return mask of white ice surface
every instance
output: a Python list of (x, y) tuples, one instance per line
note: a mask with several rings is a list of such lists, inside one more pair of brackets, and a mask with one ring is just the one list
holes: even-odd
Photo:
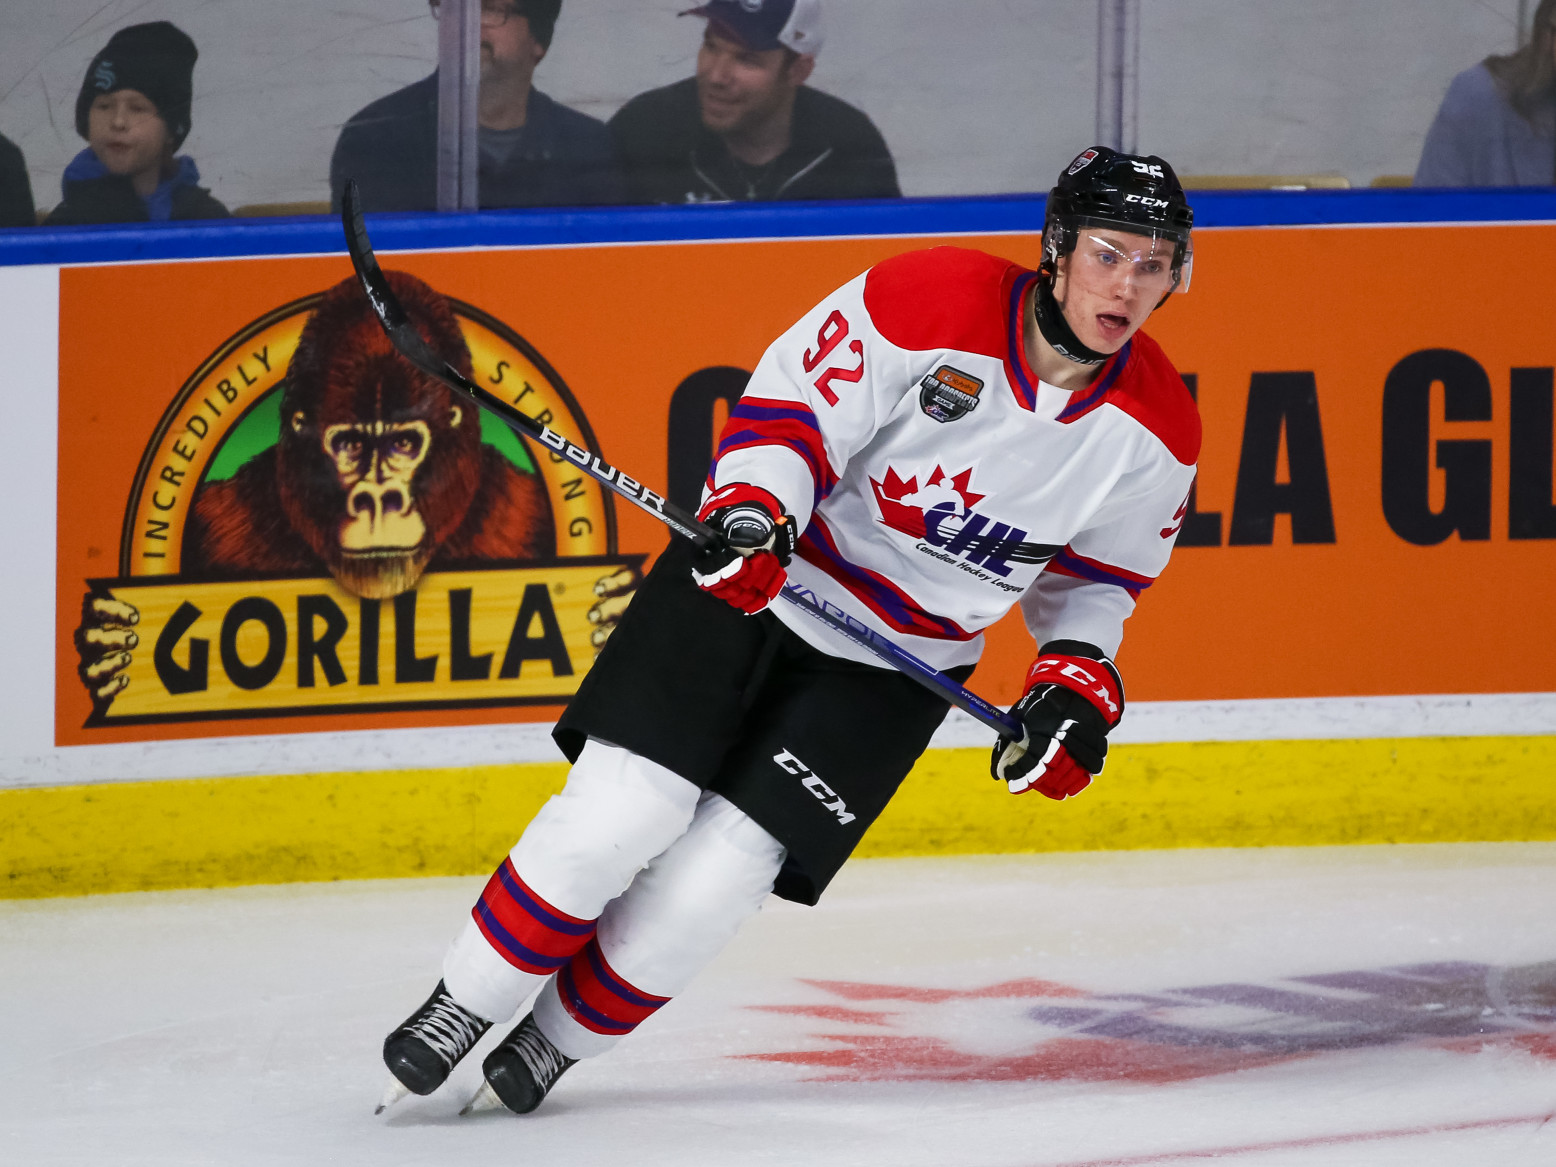
[[(906, 1167), (1120, 1167), (1212, 1161), (1244, 1167), (1537, 1167), (1556, 1163), (1556, 1022), (1515, 1022), (1512, 1038), (1402, 1040), (1151, 1080), (1152, 1059), (1184, 1050), (1072, 1036), (1036, 1007), (1140, 1008), (1115, 996), (1238, 983), (1362, 1002), (1365, 993), (1293, 983), (1293, 977), (1453, 961), (1508, 968), (1556, 960), (1556, 844), (1466, 845), (1096, 854), (952, 860), (877, 860), (851, 863), (817, 909), (773, 901), (702, 978), (613, 1053), (574, 1068), (535, 1115), (455, 1116), (478, 1083), (480, 1049), (439, 1094), (372, 1116), (386, 1077), (377, 1055), (382, 1037), (431, 990), (443, 948), (481, 887), (479, 878), (349, 883), (0, 903), (0, 1163), (24, 1165), (338, 1164), (669, 1167), (709, 1164), (902, 1165)], [(1188, 1005), (1179, 997), (1131, 1015), (1232, 1034), (1313, 1033), (1315, 1024), (1236, 1003)], [(739, 1055), (873, 1049), (894, 1080)], [(971, 996), (976, 989), (1029, 977), (1058, 984), (1004, 996)], [(1415, 1021), (1447, 1008), (1429, 991), (1407, 1004)], [(1085, 1050), (1114, 1055), (1111, 1072), (1087, 1075)], [(977, 1080), (981, 1068), (1005, 1066), (1002, 1081)], [(889, 987), (851, 990), (815, 980)]]

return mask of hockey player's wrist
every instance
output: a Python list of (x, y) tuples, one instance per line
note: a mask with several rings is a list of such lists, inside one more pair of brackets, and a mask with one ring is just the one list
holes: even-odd
[(1045, 685), (1058, 685), (1083, 697), (1101, 718), (1106, 732), (1116, 726), (1121, 719), (1125, 704), (1124, 688), (1117, 668), (1101, 649), (1086, 642), (1067, 640), (1056, 640), (1045, 643), (1027, 673), (1023, 690), (1024, 696)]
[(698, 510), (698, 518), (716, 529), (731, 548), (745, 557), (760, 551), (771, 551), (785, 567), (790, 561), (797, 537), (796, 524), (777, 497), (764, 488), (750, 483), (739, 482), (727, 484), (713, 491)]
[(781, 501), (768, 490), (756, 484), (744, 482), (736, 482), (723, 485), (713, 490), (701, 504), (697, 518), (707, 523), (717, 512), (754, 505), (761, 508), (773, 519), (785, 513), (785, 509)]

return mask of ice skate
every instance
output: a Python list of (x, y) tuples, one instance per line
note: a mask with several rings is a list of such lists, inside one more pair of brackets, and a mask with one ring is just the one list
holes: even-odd
[(530, 1013), (482, 1063), (486, 1082), (460, 1114), (470, 1114), (503, 1106), (517, 1114), (529, 1113), (538, 1107), (557, 1080), (577, 1060), (564, 1056), (540, 1031)]
[(428, 1095), (443, 1084), (454, 1067), (479, 1041), (492, 1024), (462, 1008), (447, 993), (441, 980), (428, 1000), (384, 1041), (383, 1059), (395, 1079), (386, 1092), (375, 1113), (380, 1113), (408, 1093)]

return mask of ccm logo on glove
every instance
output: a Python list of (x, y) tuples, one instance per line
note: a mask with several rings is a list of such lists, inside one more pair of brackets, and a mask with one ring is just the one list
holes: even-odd
[(1046, 645), (1028, 672), (1024, 695), (1011, 710), (1021, 721), (1025, 732), (1020, 742), (997, 741), (991, 759), (991, 773), (1018, 794), (1033, 788), (1056, 801), (1080, 793), (1103, 768), (1108, 732), (1119, 723), (1125, 703), (1121, 679), (1113, 663), (1095, 646), (1076, 641), (1056, 641)]
[(763, 610), (781, 591), (796, 539), (795, 524), (776, 497), (761, 487), (746, 483), (733, 483), (715, 490), (701, 506), (697, 517), (722, 535), (723, 545), (703, 550), (693, 564), (693, 577), (700, 587), (749, 615)]

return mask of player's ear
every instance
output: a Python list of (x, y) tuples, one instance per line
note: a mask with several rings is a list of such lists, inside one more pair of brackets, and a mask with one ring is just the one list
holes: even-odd
[(1067, 254), (1057, 259), (1053, 265), (1052, 293), (1055, 300), (1062, 304), (1067, 288), (1067, 277), (1071, 256)]
[(812, 74), (815, 63), (814, 55), (799, 54), (790, 59), (788, 67), (789, 80), (796, 87), (804, 84)]

